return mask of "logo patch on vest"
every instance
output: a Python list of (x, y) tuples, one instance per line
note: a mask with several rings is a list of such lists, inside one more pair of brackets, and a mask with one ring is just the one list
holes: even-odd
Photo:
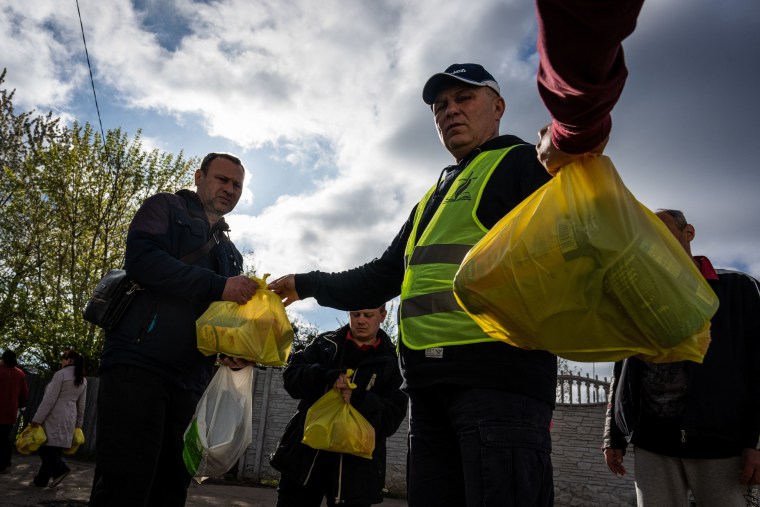
[(437, 348), (433, 348), (425, 349), (425, 350), (424, 354), (426, 358), (440, 359), (443, 358), (443, 354), (444, 350), (442, 347), (435, 347)]
[(461, 201), (467, 201), (471, 200), (471, 193), (467, 190), (473, 181), (477, 179), (477, 177), (469, 177), (459, 182), (458, 187), (454, 191), (453, 196), (444, 200), (444, 203), (448, 204), (449, 203)]

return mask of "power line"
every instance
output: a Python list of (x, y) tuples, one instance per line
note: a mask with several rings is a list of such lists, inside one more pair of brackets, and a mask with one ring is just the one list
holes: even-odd
[(99, 123), (104, 147), (106, 146), (106, 138), (104, 132), (102, 121), (97, 98), (93, 75), (88, 52), (85, 36), (82, 20), (81, 13), (79, 5), (78, 0), (76, 0), (76, 4), (79, 18), (81, 31), (83, 40), (86, 57), (95, 104)]

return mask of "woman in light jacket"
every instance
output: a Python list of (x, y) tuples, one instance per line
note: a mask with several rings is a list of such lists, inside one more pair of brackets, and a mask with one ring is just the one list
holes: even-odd
[(71, 470), (62, 460), (62, 451), (71, 447), (75, 427), (81, 427), (83, 422), (86, 400), (87, 381), (84, 376), (84, 363), (82, 355), (73, 350), (65, 350), (62, 357), (62, 368), (54, 374), (45, 390), (43, 399), (32, 419), (31, 426), (42, 425), (47, 437), (45, 444), (38, 449), (42, 464), (33, 482), (35, 486), (46, 487), (50, 481), (50, 487), (54, 487), (64, 479)]

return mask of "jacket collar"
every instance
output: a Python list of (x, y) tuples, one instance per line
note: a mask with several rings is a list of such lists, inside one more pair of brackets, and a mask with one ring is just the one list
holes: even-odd
[(527, 144), (523, 140), (516, 136), (512, 135), (501, 135), (487, 141), (467, 154), (460, 162), (447, 168), (448, 169), (454, 168), (463, 169), (479, 154), (485, 151), (507, 148), (519, 144)]
[(718, 280), (718, 275), (710, 261), (707, 257), (703, 256), (694, 256), (700, 271), (703, 277), (707, 280)]
[[(346, 324), (343, 327), (331, 332), (325, 333), (325, 335), (332, 335), (331, 341), (333, 341), (337, 344), (345, 344), (347, 340), (347, 336), (350, 329), (350, 325)], [(388, 334), (382, 329), (378, 329), (378, 345), (377, 349), (386, 351), (391, 349), (393, 345)]]

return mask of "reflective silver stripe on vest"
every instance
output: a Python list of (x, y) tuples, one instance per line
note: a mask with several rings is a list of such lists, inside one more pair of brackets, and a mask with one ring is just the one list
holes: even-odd
[(422, 316), (437, 313), (455, 311), (463, 311), (461, 307), (456, 300), (452, 291), (441, 292), (421, 295), (410, 298), (403, 301), (403, 318), (409, 318)]
[(444, 264), (460, 264), (466, 255), (472, 247), (472, 245), (454, 244), (435, 244), (424, 246), (416, 246), (413, 252), (408, 265), (415, 265), (439, 263)]

